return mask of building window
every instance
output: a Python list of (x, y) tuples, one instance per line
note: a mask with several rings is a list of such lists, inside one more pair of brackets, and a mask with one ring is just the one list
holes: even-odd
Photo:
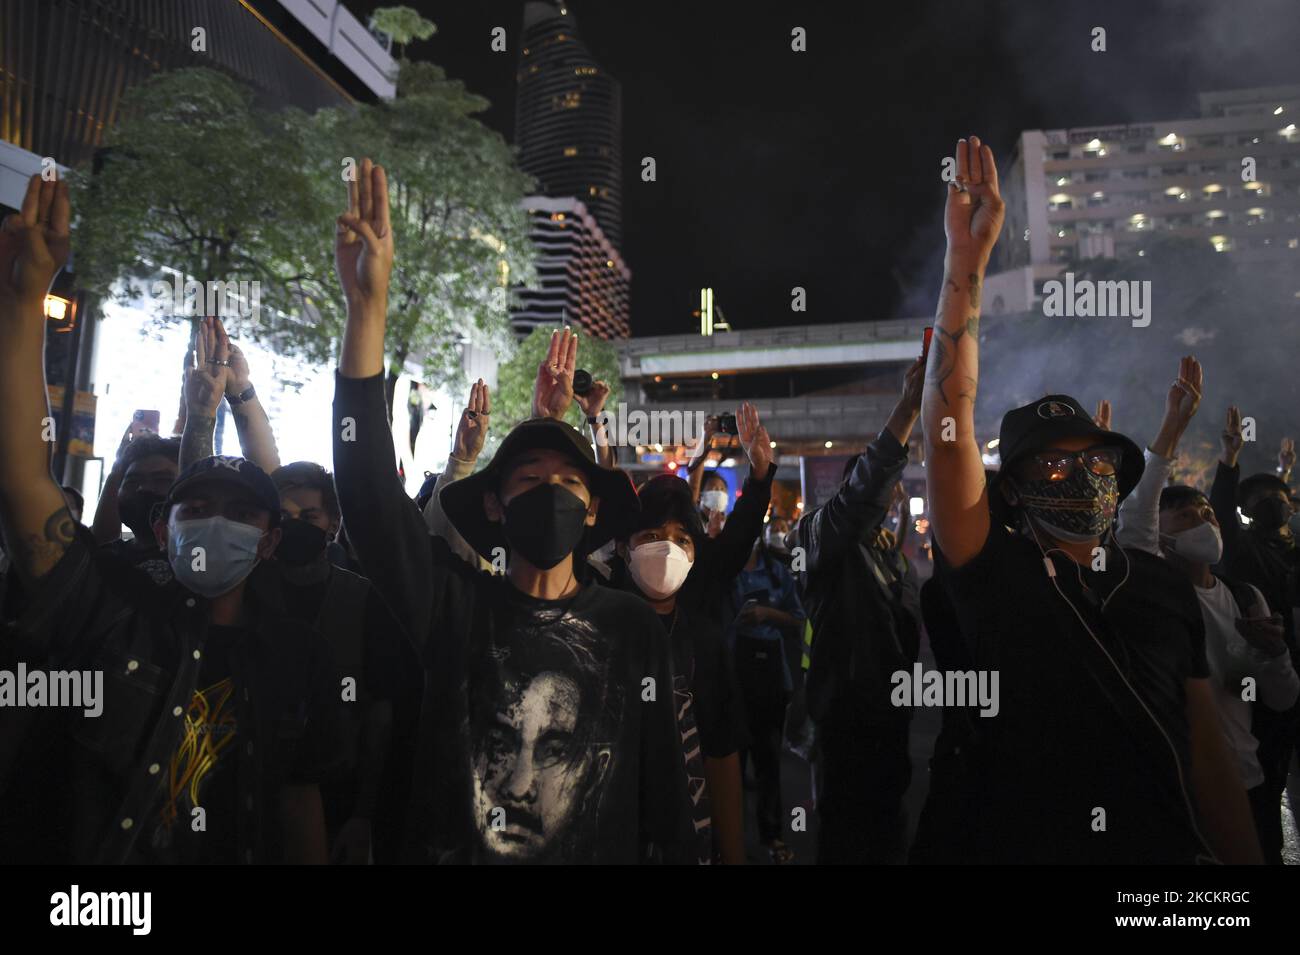
[(564, 147), (563, 154), (565, 157), (573, 157), (577, 155), (578, 151), (577, 147), (572, 146), (568, 147)]

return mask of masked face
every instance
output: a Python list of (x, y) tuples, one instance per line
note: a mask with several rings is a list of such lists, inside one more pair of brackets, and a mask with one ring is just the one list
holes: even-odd
[(1097, 475), (1085, 467), (1076, 467), (1073, 472), (1061, 480), (1017, 478), (1015, 484), (1019, 506), (1052, 536), (1061, 541), (1085, 541), (1102, 537), (1113, 524), (1118, 506), (1118, 480), (1116, 475)]
[(1206, 522), (1166, 536), (1166, 547), (1172, 553), (1192, 563), (1216, 564), (1222, 556), (1222, 540), (1219, 528), (1213, 524)]
[(504, 532), (511, 549), (538, 569), (549, 570), (574, 552), (585, 532), (588, 504), (560, 485), (547, 483), (539, 485), (512, 498), (504, 509)]
[(176, 579), (188, 589), (205, 597), (211, 598), (230, 592), (251, 573), (259, 559), (259, 548), (265, 533), (260, 527), (218, 516), (188, 520), (178, 519), (174, 511), (168, 534), (168, 557)]
[(1253, 525), (1260, 531), (1266, 533), (1274, 533), (1287, 524), (1293, 513), (1293, 509), (1290, 502), (1279, 492), (1258, 499), (1252, 504), (1249, 515), (1252, 519)]
[(275, 554), (277, 560), (294, 567), (304, 566), (324, 557), (328, 539), (327, 532), (316, 524), (298, 518), (282, 519), (282, 537)]
[(710, 490), (701, 492), (699, 500), (701, 507), (711, 511), (721, 512), (725, 513), (728, 505), (728, 493), (724, 490)]
[(693, 565), (693, 557), (677, 544), (666, 539), (642, 544), (630, 550), (628, 565), (629, 572), (637, 586), (645, 595), (653, 600), (664, 600), (677, 592), (685, 581)]

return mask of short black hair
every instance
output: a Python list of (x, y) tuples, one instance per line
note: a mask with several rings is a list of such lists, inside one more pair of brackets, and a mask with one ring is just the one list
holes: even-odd
[(1186, 485), (1172, 485), (1162, 488), (1159, 499), (1159, 507), (1161, 511), (1181, 508), (1201, 500), (1206, 500), (1206, 495), (1197, 488)]
[(724, 489), (729, 489), (726, 480), (716, 469), (706, 471), (701, 483), (702, 490), (706, 484), (711, 480), (721, 483)]
[(313, 462), (301, 461), (282, 466), (272, 473), (271, 478), (278, 492), (282, 493), (296, 488), (315, 489), (320, 491), (323, 504), (332, 521), (339, 521), (341, 514), (332, 474), (322, 466)]
[(146, 458), (157, 456), (164, 457), (179, 466), (180, 447), (181, 443), (179, 438), (166, 438), (153, 434), (146, 434), (131, 441), (123, 452), (121, 459), (121, 470), (123, 474), (133, 465)]
[(665, 474), (647, 480), (638, 490), (638, 496), (641, 506), (640, 512), (626, 534), (617, 538), (622, 542), (627, 542), (633, 534), (646, 529), (659, 527), (671, 520), (679, 521), (698, 548), (707, 535), (697, 508), (693, 506), (688, 483), (675, 475)]
[(1282, 491), (1288, 498), (1292, 495), (1288, 486), (1279, 476), (1266, 472), (1261, 472), (1242, 479), (1238, 486), (1238, 504), (1243, 507), (1248, 506), (1252, 499), (1260, 494), (1278, 490)]

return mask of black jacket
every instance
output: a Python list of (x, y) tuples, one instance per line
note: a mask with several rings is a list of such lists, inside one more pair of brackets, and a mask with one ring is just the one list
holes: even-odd
[(891, 725), (909, 718), (910, 710), (890, 705), (891, 675), (899, 669), (908, 670), (917, 658), (919, 633), (913, 614), (902, 607), (901, 595), (887, 592), (861, 543), (870, 530), (879, 525), (888, 510), (891, 494), (906, 465), (907, 451), (886, 428), (867, 448), (831, 500), (802, 518), (796, 530), (806, 569), (798, 575), (801, 598), (812, 624), (813, 640), (806, 682), (809, 713), (817, 723), (847, 718), (857, 725)]

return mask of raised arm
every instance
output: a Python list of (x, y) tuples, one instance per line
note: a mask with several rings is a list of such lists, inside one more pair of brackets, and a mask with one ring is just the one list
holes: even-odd
[(224, 393), (234, 419), (243, 456), (270, 474), (280, 466), (278, 450), (267, 412), (261, 403), (252, 384), (247, 360), (238, 346), (229, 340), (222, 322), (218, 319), (215, 324), (218, 337), (226, 343), (230, 365)]
[(336, 267), (347, 304), (347, 315), (336, 385), (333, 420), (335, 480), (345, 528), (366, 573), (418, 646), (427, 638), (433, 603), (432, 551), (428, 531), (415, 504), (406, 495), (395, 466), (395, 451), (388, 421), (383, 379), (387, 294), (394, 256), (394, 240), (390, 222), (387, 182), (384, 170), (366, 158), (360, 165), (357, 180), (349, 183), (349, 211), (339, 217), (336, 238)]
[(53, 280), (70, 255), (70, 202), (66, 183), (31, 176), (19, 213), (8, 216), (0, 229), (0, 529), (14, 569), (26, 582), (39, 579), (55, 567), (74, 538), (75, 526), (61, 490), (51, 475), (49, 437), (52, 433), (43, 362), (45, 320), (42, 302)]
[(446, 467), (438, 479), (423, 512), (424, 519), (429, 533), (446, 541), (453, 552), (471, 564), (478, 565), (480, 558), (471, 546), (466, 542), (447, 517), (441, 505), (440, 492), (448, 483), (470, 476), (483, 447), (490, 424), (491, 404), (489, 387), (480, 378), (471, 388), (469, 399), (460, 419)]
[(611, 390), (607, 382), (600, 380), (592, 382), (591, 390), (584, 395), (574, 394), (574, 400), (582, 411), (590, 428), (598, 462), (604, 467), (615, 467), (617, 458), (607, 429), (603, 412)]
[(573, 380), (576, 369), (578, 342), (577, 335), (566, 327), (552, 333), (547, 355), (539, 366), (534, 388), (532, 411), (533, 417), (550, 417), (562, 421), (574, 399)]
[(118, 499), (124, 472), (122, 462), (123, 456), (132, 439), (132, 426), (128, 425), (119, 444), (112, 467), (105, 479), (97, 504), (91, 527), (92, 533), (97, 543), (104, 544), (120, 539), (122, 523), (118, 506)]
[(898, 482), (907, 464), (907, 442), (920, 410), (924, 371), (921, 359), (916, 360), (906, 374), (903, 390), (886, 426), (860, 457), (832, 498), (800, 520), (797, 529), (798, 544), (804, 548), (807, 571), (812, 575), (821, 568), (837, 564), (848, 547), (855, 546), (867, 529), (879, 525), (887, 513)]
[(957, 180), (949, 185), (945, 213), (946, 250), (944, 278), (936, 316), (935, 334), (927, 368), (922, 408), (928, 490), (935, 538), (952, 567), (963, 565), (981, 551), (989, 532), (990, 521), (983, 465), (974, 430), (974, 408), (978, 383), (979, 321), (983, 276), (1003, 222), (1004, 209), (992, 150), (974, 137), (957, 142)]
[(1235, 406), (1230, 406), (1227, 411), (1224, 430), (1221, 434), (1221, 454), (1211, 488), (1209, 499), (1220, 527), (1224, 550), (1222, 564), (1230, 566), (1237, 551), (1240, 536), (1243, 531), (1237, 512), (1237, 495), (1240, 472), (1237, 461), (1243, 442), (1240, 410)]
[(1200, 363), (1192, 356), (1181, 358), (1178, 377), (1171, 386), (1167, 395), (1164, 417), (1158, 432), (1146, 453), (1146, 466), (1137, 485), (1121, 505), (1116, 535), (1121, 545), (1155, 554), (1159, 554), (1159, 498), (1173, 465), (1178, 443), (1195, 414), (1200, 402), (1203, 379)]
[(748, 561), (753, 545), (763, 531), (763, 520), (770, 506), (772, 481), (775, 469), (771, 459), (770, 436), (760, 420), (756, 409), (746, 401), (737, 411), (736, 416), (740, 442), (750, 462), (750, 473), (730, 515), (716, 537), (710, 537), (704, 545), (708, 564), (721, 579), (730, 579), (740, 572)]
[(216, 332), (216, 319), (209, 317), (202, 319), (196, 341), (195, 364), (186, 379), (185, 390), (186, 413), (179, 458), (179, 468), (181, 473), (194, 462), (213, 455), (213, 441), (217, 410), (224, 394), (229, 373), (229, 344)]

